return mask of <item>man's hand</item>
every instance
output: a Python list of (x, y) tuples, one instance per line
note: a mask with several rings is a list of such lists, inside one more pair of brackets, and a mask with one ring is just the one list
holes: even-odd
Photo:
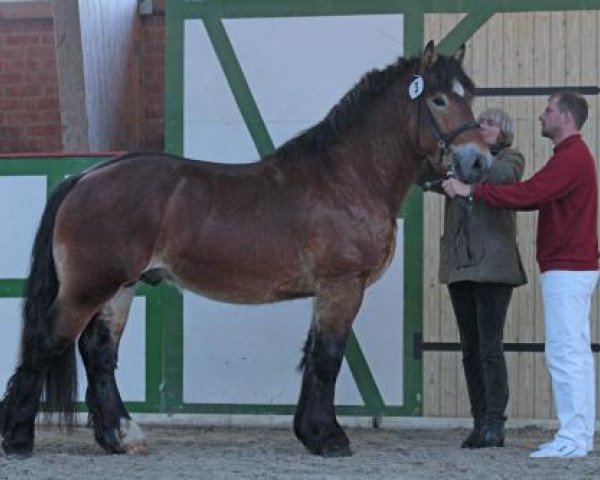
[(454, 178), (451, 178), (446, 180), (442, 183), (442, 187), (447, 195), (452, 198), (456, 196), (465, 197), (469, 197), (471, 194), (471, 187), (468, 185)]

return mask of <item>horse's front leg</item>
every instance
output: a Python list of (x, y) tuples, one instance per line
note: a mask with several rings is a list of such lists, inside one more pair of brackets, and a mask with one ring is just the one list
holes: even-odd
[(318, 288), (318, 292), (315, 298), (313, 320), (304, 349), (304, 355), (300, 365), (303, 375), (301, 392), (294, 420), (294, 430), (296, 435), (312, 453), (327, 456), (344, 456), (351, 455), (348, 438), (336, 419), (334, 404), (335, 386), (344, 354), (349, 331), (362, 301), (365, 281), (357, 278), (344, 278), (333, 281), (329, 280)]

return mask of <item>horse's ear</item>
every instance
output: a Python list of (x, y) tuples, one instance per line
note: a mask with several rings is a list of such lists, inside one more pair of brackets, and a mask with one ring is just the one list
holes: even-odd
[(453, 58), (461, 65), (464, 59), (466, 49), (465, 44), (462, 44), (456, 52), (454, 53)]
[(420, 70), (421, 74), (433, 65), (437, 59), (437, 55), (435, 52), (434, 40), (430, 40), (427, 44), (424, 50), (421, 59)]

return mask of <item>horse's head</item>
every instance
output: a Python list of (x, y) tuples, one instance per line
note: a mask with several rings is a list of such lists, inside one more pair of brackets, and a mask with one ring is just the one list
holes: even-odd
[(408, 90), (409, 96), (416, 108), (417, 116), (417, 148), (438, 176), (443, 177), (453, 175), (468, 183), (478, 182), (492, 163), (492, 159), (490, 152), (481, 135), (472, 110), (472, 100), (474, 96), (474, 84), (463, 70), (462, 65), (465, 51), (464, 44), (452, 58), (435, 54), (433, 41), (429, 41), (420, 59), (418, 74), (414, 76)]

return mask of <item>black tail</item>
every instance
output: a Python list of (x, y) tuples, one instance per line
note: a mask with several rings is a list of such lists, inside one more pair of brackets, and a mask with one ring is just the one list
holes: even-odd
[[(46, 404), (47, 412), (58, 412), (60, 424), (73, 425), (77, 392), (77, 379), (75, 349), (75, 343), (59, 348), (51, 343), (55, 314), (53, 304), (57, 294), (59, 285), (53, 255), (53, 233), (57, 212), (62, 202), (83, 174), (79, 174), (68, 178), (57, 187), (48, 200), (34, 241), (30, 272), (24, 288), (23, 322), (19, 365), (16, 372), (9, 380), (6, 393), (0, 405), (0, 427), (4, 427), (12, 419), (8, 418), (14, 410), (13, 402), (22, 396), (24, 390), (33, 388), (34, 392), (29, 392), (35, 396), (41, 395)], [(29, 385), (23, 381), (24, 375), (20, 375), (20, 371), (39, 372), (43, 375), (40, 385)]]

